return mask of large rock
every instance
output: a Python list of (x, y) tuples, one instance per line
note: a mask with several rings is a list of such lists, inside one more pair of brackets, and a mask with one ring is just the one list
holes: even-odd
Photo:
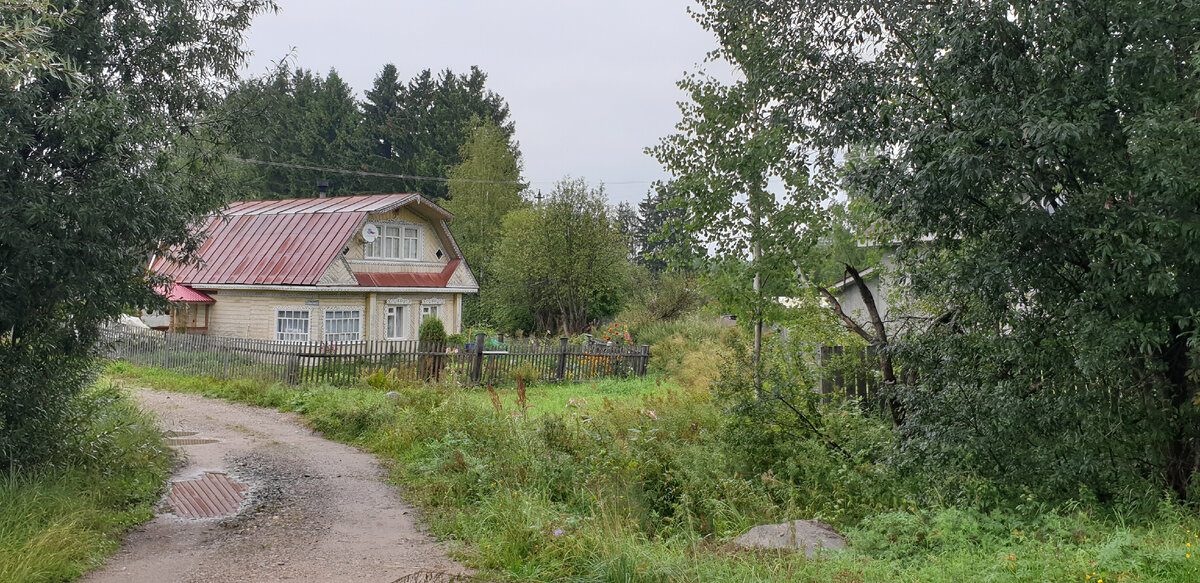
[(814, 556), (818, 549), (836, 550), (845, 548), (846, 540), (828, 524), (814, 520), (796, 520), (791, 522), (758, 526), (732, 541), (735, 545), (747, 548), (803, 550), (808, 557)]

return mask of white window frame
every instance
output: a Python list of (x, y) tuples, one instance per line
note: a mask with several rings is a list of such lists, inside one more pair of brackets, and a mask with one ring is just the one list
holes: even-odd
[[(362, 308), (356, 307), (331, 307), (323, 310), (323, 338), (325, 342), (356, 342), (361, 340), (363, 328)], [(353, 326), (343, 326), (342, 323), (353, 323)]]
[(421, 230), (416, 226), (402, 225), (400, 229), (401, 237), (401, 259), (405, 260), (414, 261), (420, 259), (420, 254)]
[[(384, 319), (384, 332), (386, 340), (407, 340), (408, 336), (405, 318), (408, 306), (406, 305), (388, 305), (385, 310)], [(389, 321), (392, 317), (396, 317), (396, 325), (394, 331)]]
[(423, 248), (423, 225), (399, 221), (379, 223), (379, 234), (374, 242), (364, 244), (364, 258), (374, 260), (397, 261), (412, 262), (421, 260)]
[[(307, 309), (279, 307), (275, 311), (275, 340), (286, 342), (306, 342), (310, 341), (312, 330), (311, 310)], [(294, 329), (284, 330), (284, 325), (289, 322), (297, 325), (302, 322), (303, 333), (299, 332)]]
[(439, 313), (439, 308), (443, 306), (439, 304), (423, 304), (421, 307), (421, 323), (423, 324), (427, 318), (431, 316), (440, 319), (445, 325), (445, 321)]

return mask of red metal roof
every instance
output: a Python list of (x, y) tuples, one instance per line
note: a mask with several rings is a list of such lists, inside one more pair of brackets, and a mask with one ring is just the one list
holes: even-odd
[(209, 296), (201, 292), (195, 290), (185, 285), (177, 284), (169, 284), (169, 285), (157, 287), (155, 291), (166, 298), (170, 302), (207, 303), (212, 303), (216, 301)]
[(260, 214), (210, 218), (204, 228), (208, 236), (197, 252), (202, 265), (179, 265), (160, 259), (150, 268), (183, 284), (282, 284), (305, 285), (315, 284), (353, 233), (353, 229), (368, 215), (365, 211), (339, 213), (287, 214)]
[(445, 287), (456, 269), (461, 262), (458, 258), (450, 261), (440, 273), (354, 273), (359, 285), (369, 287)]
[(386, 194), (339, 197), (236, 202), (225, 209), (220, 216), (210, 217), (203, 228), (207, 235), (197, 254), (201, 265), (180, 265), (158, 257), (150, 268), (182, 284), (264, 284), (315, 285), (369, 214), (387, 212), (409, 204), (417, 204), (448, 219), (453, 215), (416, 194)]
[(223, 211), (226, 216), (273, 214), (295, 214), (361, 212), (376, 213), (387, 212), (410, 203), (428, 207), (446, 218), (452, 218), (451, 214), (439, 206), (423, 198), (419, 194), (404, 193), (400, 194), (364, 195), (327, 198), (309, 198), (263, 201), (247, 201), (233, 203)]

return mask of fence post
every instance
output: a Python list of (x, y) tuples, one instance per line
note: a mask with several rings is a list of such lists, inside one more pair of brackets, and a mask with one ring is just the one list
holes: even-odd
[(165, 332), (163, 333), (164, 347), (164, 354), (163, 369), (169, 369), (169, 361), (170, 339), (168, 334)]
[(644, 377), (648, 370), (648, 363), (650, 355), (650, 349), (649, 345), (641, 345), (641, 352), (642, 356), (640, 360), (639, 374), (637, 375)]
[(481, 332), (475, 335), (475, 340), (470, 377), (471, 383), (475, 385), (480, 384), (482, 378), (483, 358), (483, 354), (485, 334)]
[(299, 384), (300, 368), (300, 357), (301, 345), (296, 344), (288, 355), (288, 359), (287, 370), (285, 374), (285, 379), (288, 384)]
[(556, 379), (560, 381), (565, 380), (565, 378), (568, 344), (568, 338), (564, 336), (560, 338), (559, 349), (559, 355), (556, 372)]

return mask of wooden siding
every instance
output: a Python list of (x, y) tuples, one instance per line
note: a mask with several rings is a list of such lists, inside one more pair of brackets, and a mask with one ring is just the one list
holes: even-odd
[[(444, 301), (438, 311), (449, 335), (460, 332), (461, 324), (459, 310), (462, 294), (414, 293), (410, 294), (366, 293), (357, 294), (318, 292), (283, 292), (227, 291), (210, 292), (217, 301), (210, 305), (207, 333), (216, 336), (265, 340), (275, 340), (276, 309), (280, 307), (292, 307), (310, 310), (309, 338), (315, 342), (323, 339), (323, 309), (331, 307), (349, 307), (363, 310), (362, 332), (364, 340), (379, 340), (384, 339), (387, 299), (401, 299), (409, 301), (408, 327), (410, 339), (416, 339), (422, 300), (436, 299)], [(376, 300), (367, 310), (370, 296)], [(308, 306), (309, 301), (316, 301), (318, 305)]]

